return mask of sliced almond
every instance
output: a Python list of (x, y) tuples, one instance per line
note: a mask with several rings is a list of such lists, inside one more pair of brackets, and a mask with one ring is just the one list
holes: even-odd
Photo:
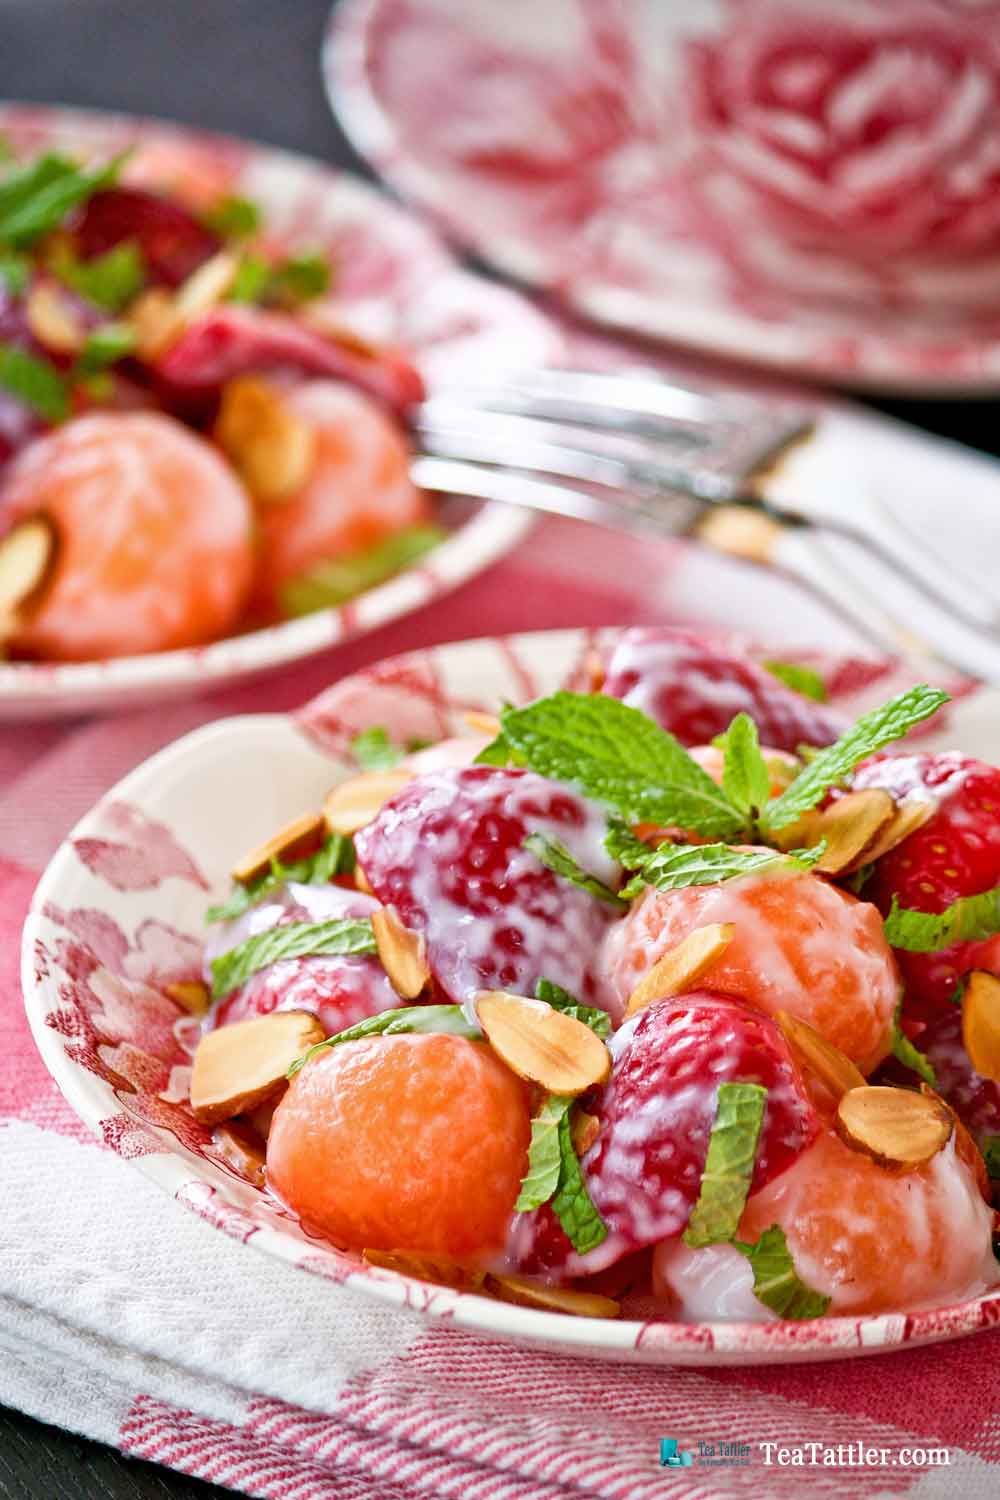
[(814, 1074), (837, 1100), (852, 1090), (866, 1087), (865, 1077), (855, 1063), (811, 1026), (783, 1009), (775, 1012), (775, 1018), (791, 1049), (801, 1063)]
[(48, 578), (56, 550), (54, 529), (47, 517), (39, 515), (28, 518), (15, 525), (0, 541), (0, 639), (16, 630), (24, 609), (39, 592)]
[(407, 785), (413, 776), (413, 772), (400, 768), (390, 770), (363, 773), (339, 784), (327, 796), (323, 810), (326, 826), (329, 832), (351, 835), (360, 830), (375, 818), (383, 805)]
[(220, 1153), (233, 1168), (256, 1187), (263, 1188), (265, 1184), (265, 1153), (263, 1143), (252, 1128), (239, 1122), (219, 1125), (213, 1134), (215, 1144)]
[(895, 803), (888, 792), (880, 788), (871, 788), (847, 794), (822, 810), (814, 809), (775, 833), (774, 841), (783, 851), (798, 847), (811, 847), (825, 839), (828, 846), (813, 868), (817, 871), (832, 875), (845, 874), (867, 861), (869, 848), (894, 819), (896, 811)]
[(983, 1077), (1000, 1083), (1000, 979), (985, 971), (976, 970), (968, 977), (962, 1003), (962, 1031), (964, 1044), (973, 1068)]
[(980, 1193), (986, 1203), (992, 1207), (992, 1186), (984, 1158), (970, 1131), (947, 1102), (923, 1080), (919, 1086), (922, 1093), (935, 1100), (952, 1115), (954, 1126), (956, 1156), (968, 1166), (974, 1177)]
[(938, 803), (932, 798), (910, 797), (897, 805), (893, 818), (877, 835), (873, 842), (864, 851), (860, 863), (868, 864), (873, 863), (896, 847), (912, 833), (925, 825), (938, 812)]
[(469, 710), (462, 713), (465, 724), (475, 732), (493, 737), (497, 736), (501, 730), (500, 720), (494, 715), (475, 710)]
[(141, 294), (131, 305), (128, 315), (128, 321), (134, 333), (137, 354), (146, 359), (155, 359), (169, 347), (184, 330), (184, 320), (178, 311), (172, 294), (162, 287), (153, 287)]
[(254, 498), (265, 503), (282, 502), (303, 488), (313, 471), (316, 455), (316, 431), (296, 413), (284, 395), (273, 385), (257, 377), (247, 376), (229, 381), (225, 386), (213, 436), (236, 467)]
[(696, 535), (715, 550), (757, 563), (767, 564), (771, 561), (785, 532), (785, 527), (761, 511), (738, 505), (714, 505), (709, 507), (695, 529)]
[(81, 349), (85, 340), (85, 332), (80, 319), (64, 294), (52, 282), (36, 281), (25, 300), (25, 318), (32, 334), (47, 349), (55, 353), (74, 354)]
[(647, 973), (630, 995), (625, 1010), (626, 1017), (630, 1017), (655, 1000), (666, 999), (683, 992), (704, 975), (717, 961), (729, 945), (735, 932), (735, 925), (731, 923), (713, 923), (694, 930), (681, 942), (664, 954)]
[(576, 1155), (582, 1158), (595, 1142), (600, 1130), (600, 1123), (597, 1117), (577, 1108), (573, 1112), (571, 1123), (571, 1138)]
[(606, 671), (603, 659), (598, 651), (593, 648), (587, 651), (584, 663), (584, 674), (587, 685), (587, 690), (592, 693), (598, 693), (602, 691), (606, 677)]
[(314, 851), (322, 841), (326, 830), (325, 820), (322, 813), (307, 813), (289, 823), (238, 861), (231, 870), (231, 878), (238, 883), (247, 884), (269, 870), (273, 859), (289, 862)]
[(485, 991), (476, 996), (476, 1009), (479, 1022), (492, 1047), (515, 1073), (553, 1093), (576, 1095), (605, 1080), (610, 1072), (611, 1058), (605, 1043), (584, 1023), (538, 1000), (502, 991)]
[(835, 1125), (841, 1139), (852, 1149), (867, 1155), (884, 1167), (897, 1170), (917, 1167), (929, 1161), (946, 1145), (954, 1130), (954, 1116), (938, 1097), (901, 1088), (865, 1085), (850, 1090), (840, 1098)]
[(431, 974), (426, 955), (426, 944), (423, 936), (405, 927), (391, 907), (381, 907), (372, 913), (371, 920), (378, 956), (393, 987), (403, 999), (412, 1000), (417, 998), (430, 982)]
[(363, 1249), (362, 1254), (365, 1263), (434, 1284), (466, 1291), (476, 1291), (482, 1288), (486, 1274), (472, 1268), (459, 1265), (445, 1258), (400, 1251), (385, 1251), (373, 1249)]
[(501, 1300), (523, 1306), (585, 1317), (611, 1319), (620, 1316), (620, 1304), (612, 1298), (593, 1293), (566, 1288), (548, 1286), (515, 1276), (487, 1274), (484, 1287)]
[(262, 1140), (267, 1142), (276, 1108), (280, 1102), (281, 1095), (277, 1094), (261, 1104), (248, 1111), (246, 1117), (249, 1124)]
[(222, 1027), (203, 1036), (194, 1055), (189, 1101), (196, 1118), (204, 1124), (213, 1125), (253, 1109), (283, 1086), (289, 1066), (315, 1044), (325, 1039), (325, 1031), (314, 1015), (298, 1011), (274, 1011), (264, 1016)]
[(230, 251), (222, 250), (203, 263), (183, 282), (174, 295), (174, 309), (183, 322), (191, 321), (209, 311), (223, 299), (232, 287), (239, 269), (239, 258)]
[(179, 981), (170, 983), (165, 986), (165, 993), (190, 1014), (196, 1016), (204, 1014), (208, 1009), (210, 1002), (210, 994), (208, 988), (199, 981)]
[(369, 895), (374, 895), (373, 889), (362, 867), (356, 862), (354, 872), (354, 881), (357, 889)]

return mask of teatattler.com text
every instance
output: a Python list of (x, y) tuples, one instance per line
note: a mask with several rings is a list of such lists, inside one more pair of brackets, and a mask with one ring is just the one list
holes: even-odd
[(948, 1448), (901, 1448), (897, 1450), (867, 1446), (863, 1443), (833, 1444), (810, 1442), (795, 1444), (760, 1441), (757, 1445), (762, 1455), (764, 1464), (785, 1467), (920, 1467), (947, 1466), (951, 1462)]

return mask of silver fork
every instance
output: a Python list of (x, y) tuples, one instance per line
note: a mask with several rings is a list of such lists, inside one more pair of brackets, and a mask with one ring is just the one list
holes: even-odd
[[(868, 496), (853, 497), (849, 486), (810, 496), (809, 507), (771, 503), (766, 490), (797, 445), (807, 441), (815, 426), (811, 412), (789, 403), (695, 390), (644, 370), (614, 374), (550, 369), (529, 372), (498, 384), (469, 385), (431, 397), (416, 413), (415, 426), (424, 454), (414, 462), (414, 480), (424, 488), (501, 501), (617, 527), (696, 537), (716, 549), (790, 573), (884, 649), (922, 654), (981, 676), (1000, 677), (1000, 639), (991, 635), (1000, 621), (1000, 607), (973, 581), (925, 547)], [(815, 545), (820, 532), (851, 541), (966, 628), (933, 641), (928, 638), (926, 611), (922, 612), (922, 632), (893, 618), (878, 601), (833, 582), (830, 565)]]

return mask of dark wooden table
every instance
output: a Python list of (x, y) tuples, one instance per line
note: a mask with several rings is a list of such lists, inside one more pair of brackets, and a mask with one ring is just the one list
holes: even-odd
[[(320, 84), (318, 51), (330, 0), (171, 0), (164, 5), (145, 0), (5, 0), (0, 9), (0, 96), (123, 110), (162, 116), (302, 150), (361, 171), (365, 170), (331, 116)], [(216, 1487), (192, 1481), (0, 1408), (0, 1500), (83, 1500), (110, 1496), (117, 1500), (188, 1500), (222, 1493)], [(886, 411), (1000, 455), (1000, 425), (995, 401), (958, 402), (878, 402)]]

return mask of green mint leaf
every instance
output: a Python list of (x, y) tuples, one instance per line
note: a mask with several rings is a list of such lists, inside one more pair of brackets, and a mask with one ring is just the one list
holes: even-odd
[(641, 870), (654, 852), (653, 848), (640, 839), (623, 823), (618, 820), (611, 820), (604, 841), (604, 847), (611, 857), (619, 862), (626, 870)]
[(266, 300), (285, 306), (295, 306), (323, 295), (329, 288), (331, 281), (331, 270), (329, 261), (324, 255), (317, 254), (300, 254), (292, 256), (272, 270), (266, 290)]
[(232, 919), (241, 915), (281, 885), (293, 881), (304, 884), (328, 884), (336, 875), (352, 873), (355, 863), (353, 842), (350, 837), (339, 833), (330, 835), (315, 853), (288, 865), (272, 858), (270, 869), (246, 884), (237, 883), (226, 903), (210, 907), (205, 915), (208, 923)]
[(909, 952), (923, 953), (940, 951), (960, 942), (984, 940), (1000, 932), (1000, 886), (973, 896), (960, 898), (938, 915), (900, 907), (895, 896), (889, 914), (885, 920), (885, 936), (891, 946)]
[(936, 1072), (928, 1059), (903, 1032), (900, 1025), (901, 1001), (897, 1006), (893, 1017), (891, 1047), (892, 1053), (903, 1065), (917, 1073), (930, 1087), (937, 1088)]
[(221, 237), (227, 239), (247, 237), (257, 232), (261, 223), (261, 213), (257, 204), (247, 197), (235, 195), (222, 198), (203, 216), (202, 221), (207, 228)]
[(731, 1082), (720, 1084), (716, 1108), (698, 1197), (683, 1235), (684, 1243), (693, 1248), (730, 1241), (736, 1234), (750, 1188), (767, 1098), (767, 1089), (754, 1083)]
[(812, 1319), (824, 1315), (829, 1306), (830, 1298), (809, 1288), (798, 1278), (783, 1229), (776, 1224), (762, 1232), (755, 1244), (732, 1240), (733, 1246), (750, 1260), (754, 1277), (754, 1292), (759, 1301), (783, 1318), (798, 1320)]
[(475, 758), (474, 764), (483, 764), (503, 768), (510, 766), (522, 766), (526, 763), (507, 739), (505, 735), (501, 732), (491, 743), (484, 747)]
[(213, 998), (218, 999), (240, 986), (255, 972), (279, 960), (303, 956), (338, 954), (375, 954), (376, 946), (370, 919), (344, 918), (314, 923), (284, 923), (252, 936), (213, 960), (211, 965)]
[(134, 330), (127, 323), (107, 323), (93, 330), (87, 337), (81, 350), (72, 373), (74, 377), (83, 377), (98, 374), (134, 351), (136, 342)]
[(468, 1020), (460, 1006), (452, 1004), (434, 1005), (420, 1005), (391, 1009), (370, 1017), (316, 1044), (290, 1066), (286, 1076), (291, 1079), (307, 1062), (320, 1053), (342, 1043), (377, 1035), (428, 1033), (457, 1035), (471, 1040), (482, 1040), (481, 1029)]
[(708, 837), (729, 838), (741, 833), (745, 821), (711, 777), (692, 759), (678, 741), (640, 711), (606, 695), (558, 692), (522, 708), (505, 708), (501, 715), (502, 734), (527, 765), (543, 776), (576, 785), (584, 795), (613, 808), (628, 821), (676, 825)]
[(522, 1181), (515, 1207), (515, 1212), (530, 1212), (550, 1200), (558, 1188), (562, 1164), (562, 1154), (560, 1142), (560, 1125), (573, 1103), (572, 1097), (552, 1094), (546, 1097), (532, 1122), (528, 1158), (528, 1169)]
[(281, 600), (284, 613), (290, 616), (300, 616), (316, 610), (340, 605), (383, 582), (414, 563), (446, 538), (447, 533), (441, 528), (431, 525), (415, 525), (403, 529), (364, 551), (323, 562), (285, 586)]
[(563, 1229), (577, 1253), (584, 1254), (603, 1242), (609, 1231), (590, 1197), (572, 1141), (570, 1117), (567, 1109), (558, 1122), (558, 1134), (561, 1159), (558, 1184), (552, 1199), (552, 1207)]
[(757, 726), (747, 713), (740, 713), (732, 721), (726, 733), (724, 756), (723, 789), (731, 804), (750, 821), (754, 821), (767, 804), (770, 794), (770, 774), (760, 750)]
[(986, 1135), (979, 1138), (978, 1144), (986, 1166), (987, 1173), (991, 1180), (1000, 1180), (1000, 1135)]
[(146, 266), (140, 247), (133, 241), (127, 241), (90, 260), (79, 260), (68, 250), (62, 249), (53, 256), (49, 264), (54, 275), (78, 295), (111, 313), (118, 313), (140, 292), (146, 280)]
[(627, 908), (629, 904), (599, 879), (582, 868), (563, 844), (537, 832), (529, 835), (523, 840), (523, 847), (535, 856), (546, 867), (583, 890), (619, 910)]
[[(124, 152), (95, 172), (87, 172), (62, 158), (48, 157), (35, 164), (36, 176), (26, 192), (23, 185), (5, 200), (3, 189), (8, 185), (0, 185), (0, 241), (16, 249), (23, 249), (58, 227), (69, 212), (95, 193), (114, 183), (129, 152)], [(42, 171), (45, 161), (51, 163), (47, 171)]]
[(642, 894), (646, 886), (669, 890), (698, 885), (709, 885), (759, 872), (772, 866), (809, 868), (820, 858), (826, 847), (824, 842), (810, 849), (797, 849), (785, 854), (775, 850), (738, 849), (726, 844), (678, 845), (667, 842), (647, 852), (647, 857), (639, 870), (622, 890), (622, 897), (633, 899)]
[(611, 1019), (609, 1014), (600, 1008), (588, 1006), (581, 1003), (570, 992), (542, 977), (536, 982), (535, 997), (588, 1026), (603, 1040), (607, 1039), (611, 1030)]
[(226, 295), (226, 300), (230, 302), (247, 303), (255, 303), (260, 300), (270, 279), (271, 269), (269, 263), (259, 255), (246, 254), (241, 257), (232, 282)]
[(68, 385), (53, 364), (35, 357), (12, 345), (0, 343), (0, 385), (24, 404), (31, 407), (50, 423), (58, 423), (67, 417), (69, 406)]
[(10, 297), (18, 297), (26, 290), (30, 275), (30, 261), (24, 256), (10, 255), (0, 256), (0, 276)]
[(28, 202), (39, 192), (53, 183), (78, 172), (76, 164), (67, 158), (55, 153), (48, 153), (24, 165), (15, 167), (0, 180), (0, 226), (6, 216), (12, 213)]
[(358, 734), (352, 741), (349, 748), (358, 764), (366, 771), (378, 771), (390, 769), (396, 766), (403, 760), (405, 752), (391, 742), (384, 727), (373, 726)]
[(812, 669), (801, 665), (774, 660), (769, 660), (762, 663), (765, 669), (792, 690), (817, 702), (823, 703), (827, 701), (828, 695), (825, 683), (819, 673)]
[(901, 693), (884, 705), (864, 715), (835, 743), (818, 752), (783, 793), (768, 805), (765, 816), (766, 825), (773, 830), (782, 828), (819, 803), (829, 788), (847, 778), (858, 763), (904, 735), (933, 714), (950, 699), (948, 694), (923, 684)]

